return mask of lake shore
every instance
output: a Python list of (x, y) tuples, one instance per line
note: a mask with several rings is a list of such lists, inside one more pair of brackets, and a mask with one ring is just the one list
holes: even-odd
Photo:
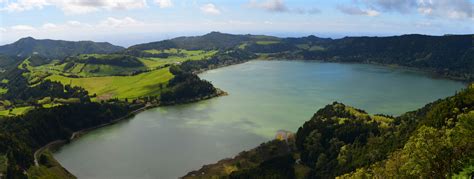
[[(224, 96), (228, 95), (228, 93), (220, 89), (216, 88), (217, 90), (215, 94), (196, 98), (171, 104), (146, 104), (145, 106), (130, 112), (126, 115), (118, 118), (106, 123), (77, 131), (72, 133), (69, 139), (57, 140), (50, 142), (36, 150), (33, 155), (34, 157), (34, 162), (35, 166), (40, 166), (39, 162), (39, 158), (42, 153), (47, 150), (53, 150), (59, 148), (64, 145), (94, 130), (115, 124), (124, 120), (129, 119), (139, 113), (150, 109), (162, 106), (177, 105), (189, 103), (210, 99), (215, 97)], [(65, 171), (71, 174), (67, 169), (62, 166), (59, 166)]]
[[(293, 61), (268, 61), (256, 60), (251, 62), (203, 73), (200, 77), (231, 93), (231, 96), (185, 105), (173, 105), (139, 115), (119, 127), (99, 131), (92, 136), (88, 135), (72, 147), (66, 147), (58, 153), (57, 157), (68, 167), (75, 170), (78, 177), (85, 177), (93, 174), (102, 178), (109, 176), (160, 176), (164, 178), (179, 177), (202, 166), (236, 154), (241, 151), (250, 149), (267, 140), (264, 136), (272, 136), (277, 129), (288, 129), (293, 131), (316, 110), (336, 100), (366, 109), (371, 113), (379, 113), (396, 115), (400, 112), (417, 108), (423, 104), (435, 100), (433, 96), (443, 97), (454, 93), (455, 87), (429, 93), (419, 93), (435, 86), (450, 86), (456, 83), (432, 79), (421, 73), (406, 73), (402, 70), (366, 65)], [(123, 167), (114, 163), (127, 160), (131, 163), (142, 165), (144, 167)], [(102, 159), (91, 158), (83, 162), (84, 158), (96, 155)], [(109, 154), (110, 148), (121, 148), (121, 149)], [(139, 158), (135, 157), (133, 153), (140, 151)], [(402, 85), (404, 92), (399, 92)], [(154, 151), (161, 152), (150, 155)], [(404, 109), (397, 109), (402, 105)], [(414, 103), (406, 103), (407, 100)], [(193, 156), (197, 158), (189, 160)], [(388, 93), (391, 89), (395, 91)], [(171, 163), (165, 161), (176, 161)]]

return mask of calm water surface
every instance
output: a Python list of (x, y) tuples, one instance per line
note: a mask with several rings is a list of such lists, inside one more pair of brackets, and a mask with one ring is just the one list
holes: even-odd
[(425, 74), (408, 70), (370, 65), (288, 61), (253, 61), (246, 63), (209, 71), (199, 76), (210, 81), (216, 86), (228, 92), (229, 96), (221, 97), (190, 104), (152, 109), (139, 114), (133, 118), (114, 125), (96, 130), (61, 148), (54, 154), (64, 167), (80, 178), (177, 178), (192, 170), (198, 169), (204, 164), (213, 163), (220, 159), (233, 156), (243, 150), (251, 149), (259, 144), (272, 138), (277, 130), (284, 129), (295, 131), (319, 109), (334, 101), (342, 102), (367, 111), (372, 114), (379, 113), (398, 115), (407, 111), (416, 109), (431, 101), (454, 94), (458, 90), (464, 87), (463, 83), (442, 79), (434, 79)]

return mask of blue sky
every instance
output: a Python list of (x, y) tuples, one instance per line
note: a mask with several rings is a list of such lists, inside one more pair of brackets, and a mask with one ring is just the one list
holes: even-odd
[(339, 38), (346, 36), (382, 36), (414, 33), (435, 35), (452, 34), (463, 34), (474, 33), (474, 19), (473, 14), (474, 0), (336, 0), (332, 1), (304, 0), (165, 0), (0, 0), (0, 44), (12, 43), (22, 37), (29, 36), (41, 39), (48, 38), (53, 39), (106, 41), (123, 46), (175, 37), (185, 35), (199, 35), (213, 31), (244, 34), (262, 34), (282, 36), (304, 36), (312, 34), (323, 37)]

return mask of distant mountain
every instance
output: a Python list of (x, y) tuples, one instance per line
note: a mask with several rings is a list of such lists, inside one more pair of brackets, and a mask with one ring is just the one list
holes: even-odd
[(158, 49), (179, 48), (190, 50), (201, 50), (218, 49), (222, 49), (233, 48), (243, 44), (251, 42), (264, 41), (280, 41), (281, 39), (277, 37), (268, 36), (260, 35), (251, 35), (249, 34), (245, 35), (241, 35), (229, 34), (217, 32), (212, 32), (202, 36), (184, 37), (178, 37), (173, 39), (161, 41), (142, 44), (135, 45), (130, 47), (129, 49), (140, 50)]
[(249, 41), (249, 36), (241, 35), (226, 34), (218, 32), (212, 32), (203, 36), (183, 37), (178, 37), (173, 39), (161, 41), (135, 45), (130, 47), (129, 49), (142, 50), (157, 49), (161, 49), (178, 48), (190, 50), (213, 49), (218, 49), (235, 47), (245, 41)]
[(76, 42), (71, 41), (55, 40), (51, 40), (47, 39), (43, 40), (35, 39), (31, 37), (27, 37), (19, 40), (11, 44), (0, 46), (0, 54), (9, 55), (7, 56), (27, 57), (33, 55), (37, 55), (48, 58), (61, 58), (66, 57), (72, 55), (88, 53), (97, 53), (101, 54), (117, 52), (122, 50), (125, 48), (118, 46), (116, 46), (106, 42), (78, 41)]

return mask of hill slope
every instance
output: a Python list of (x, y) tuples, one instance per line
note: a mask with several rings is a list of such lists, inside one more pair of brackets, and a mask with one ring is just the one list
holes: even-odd
[(332, 178), (336, 177), (349, 178), (448, 178), (461, 175), (468, 179), (473, 176), (474, 146), (473, 140), (474, 136), (474, 85), (451, 97), (431, 103), (418, 110), (406, 113), (398, 117), (393, 117), (381, 115), (370, 115), (363, 111), (336, 102), (317, 111), (312, 118), (299, 128), (294, 139), (283, 141), (274, 141), (262, 144), (258, 147), (247, 152), (241, 152), (237, 157), (220, 161), (215, 164), (205, 166), (200, 170), (188, 173), (184, 178), (209, 178), (218, 176), (226, 178)]
[(78, 42), (58, 40), (41, 40), (35, 39), (31, 37), (27, 37), (19, 40), (11, 44), (0, 46), (0, 54), (4, 54), (10, 56), (27, 57), (33, 55), (39, 55), (43, 57), (50, 58), (61, 58), (72, 55), (88, 53), (96, 53), (101, 54), (117, 52), (122, 50), (125, 48), (118, 46), (116, 46), (106, 42), (78, 41)]

